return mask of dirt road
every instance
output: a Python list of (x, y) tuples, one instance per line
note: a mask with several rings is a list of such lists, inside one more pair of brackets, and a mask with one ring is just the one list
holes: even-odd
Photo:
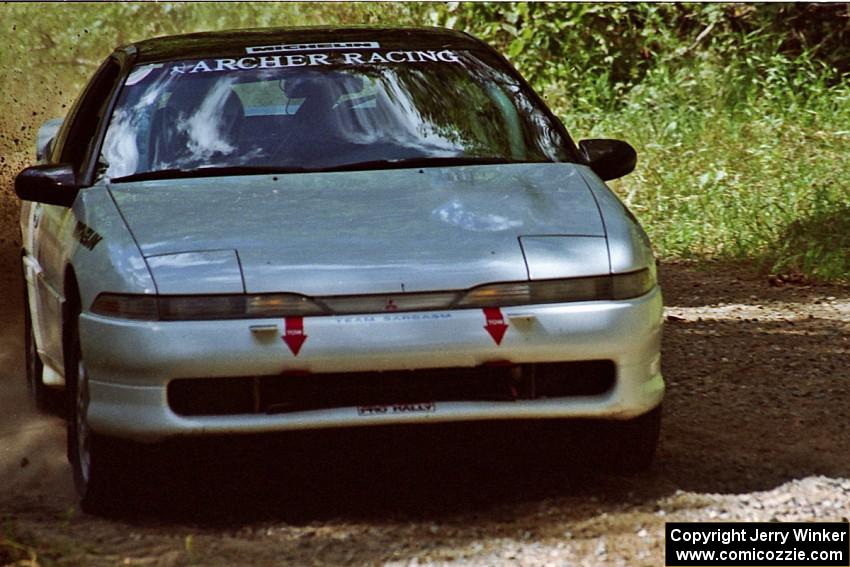
[(122, 516), (106, 519), (83, 515), (74, 508), (69, 471), (64, 458), (64, 429), (59, 418), (34, 414), (27, 404), (23, 376), (20, 287), (14, 250), (8, 246), (0, 258), (2, 309), (0, 313), (0, 565), (30, 558), (43, 565), (247, 565), (308, 564), (615, 565), (661, 565), (665, 520), (807, 519), (848, 521), (850, 508), (850, 287), (772, 285), (743, 266), (667, 264), (661, 270), (667, 307), (663, 369), (669, 385), (659, 458), (650, 473), (634, 478), (607, 477), (580, 465), (580, 455), (571, 454), (563, 442), (526, 427), (365, 430), (298, 437), (174, 445), (163, 449), (167, 464), (152, 474), (140, 473), (139, 488)]

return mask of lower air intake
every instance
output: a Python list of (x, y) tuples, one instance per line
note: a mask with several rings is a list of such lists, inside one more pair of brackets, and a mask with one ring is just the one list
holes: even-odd
[(378, 372), (289, 375), (249, 377), (175, 379), (168, 384), (168, 404), (175, 413), (187, 416), (285, 413), (333, 408), (431, 402), (468, 401), (485, 401), (502, 402), (533, 399), (595, 396), (604, 394), (612, 389), (616, 380), (616, 365), (608, 360), (573, 362)]

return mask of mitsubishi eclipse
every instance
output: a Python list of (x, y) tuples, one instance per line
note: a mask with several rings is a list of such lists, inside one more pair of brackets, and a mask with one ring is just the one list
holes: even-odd
[(63, 388), (67, 407), (68, 453), (81, 505), (94, 510), (116, 496), (116, 474), (130, 453), (119, 448), (184, 436), (478, 420), (586, 419), (598, 425), (596, 441), (624, 471), (648, 468), (657, 444), (664, 384), (660, 370), (662, 303), (651, 247), (640, 225), (604, 182), (628, 174), (637, 158), (628, 143), (603, 138), (574, 143), (562, 124), (503, 57), (468, 34), (439, 29), (293, 28), (203, 33), (153, 39), (118, 48), (104, 61), (63, 120), (47, 122), (38, 135), (38, 164), (21, 171), (14, 184), (22, 204), (23, 264), (27, 290), (26, 331), (27, 381), (38, 404)]

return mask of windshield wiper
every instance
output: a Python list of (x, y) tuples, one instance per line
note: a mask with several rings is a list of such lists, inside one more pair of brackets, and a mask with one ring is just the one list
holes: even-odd
[(307, 168), (291, 167), (247, 166), (218, 166), (214, 167), (204, 167), (192, 169), (181, 169), (177, 168), (158, 170), (138, 173), (110, 179), (112, 183), (165, 179), (193, 178), (217, 176), (269, 174), (300, 173), (313, 171)]
[(325, 167), (283, 167), (261, 166), (222, 166), (187, 169), (174, 168), (144, 172), (113, 178), (109, 181), (116, 183), (164, 179), (194, 178), (201, 177), (238, 175), (305, 173), (393, 169), (424, 167), (435, 167), (524, 163), (550, 163), (550, 160), (516, 160), (500, 157), (485, 157), (453, 156), (451, 157), (424, 157), (372, 160)]
[(323, 172), (344, 171), (354, 171), (386, 169), (397, 169), (423, 167), (439, 167), (473, 165), (511, 164), (520, 163), (550, 163), (550, 160), (517, 160), (501, 157), (450, 156), (452, 157), (422, 157), (374, 160), (339, 165), (314, 170)]

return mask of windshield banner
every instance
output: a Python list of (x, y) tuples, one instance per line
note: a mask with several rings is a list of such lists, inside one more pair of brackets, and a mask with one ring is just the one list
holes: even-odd
[[(351, 65), (425, 63), (429, 62), (460, 63), (460, 56), (452, 50), (397, 50), (393, 51), (329, 52), (281, 55), (248, 56), (240, 58), (225, 58), (202, 60), (193, 63), (174, 65), (171, 69), (171, 74), (200, 73), (261, 69), (270, 69), (294, 67), (307, 67), (327, 65)], [(270, 46), (266, 49), (287, 46)]]

